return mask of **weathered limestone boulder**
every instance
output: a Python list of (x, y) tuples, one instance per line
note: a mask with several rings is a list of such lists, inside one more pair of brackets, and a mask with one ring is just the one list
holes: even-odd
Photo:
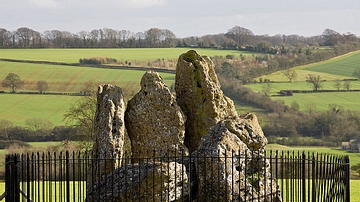
[[(198, 149), (195, 153), (197, 157), (195, 161), (199, 187), (198, 196), (199, 201), (206, 201), (210, 200), (221, 201), (272, 201), (281, 201), (278, 195), (278, 190), (276, 180), (271, 178), (270, 165), (267, 159), (260, 152), (250, 150), (248, 146), (237, 136), (241, 133), (239, 127), (233, 134), (234, 128), (237, 123), (233, 120), (221, 121), (210, 129), (209, 133), (201, 139), (200, 145)], [(259, 143), (260, 145), (255, 145), (257, 148), (263, 143)]]
[(174, 162), (168, 162), (166, 163), (148, 163), (128, 165), (117, 169), (111, 174), (107, 175), (105, 179), (93, 185), (92, 192), (87, 194), (86, 201), (100, 201), (104, 202), (123, 201), (147, 201), (151, 202), (168, 201), (188, 201), (189, 193), (189, 181), (187, 173), (185, 171), (185, 166), (182, 164)]
[[(102, 177), (110, 173), (121, 165), (121, 158), (124, 155), (126, 146), (124, 148), (124, 143), (127, 137), (124, 120), (125, 105), (121, 88), (108, 84), (98, 86), (97, 99), (97, 107), (94, 120), (94, 133), (93, 156), (94, 161), (89, 165), (88, 180), (87, 182), (88, 186), (97, 181)], [(97, 176), (94, 180), (91, 176)]]
[(184, 145), (185, 125), (186, 118), (184, 115), (175, 98), (158, 73), (154, 71), (148, 71), (143, 76), (141, 80), (141, 89), (130, 101), (129, 99), (125, 117), (126, 127), (132, 143), (132, 151), (135, 158), (145, 158), (154, 155), (151, 151), (156, 149), (160, 156), (165, 158), (175, 156), (188, 155), (188, 148)]
[(260, 125), (259, 126), (258, 120), (255, 114), (249, 113), (242, 115), (239, 117), (234, 117), (233, 119), (223, 120), (222, 126), (227, 128), (232, 133), (239, 137), (241, 141), (245, 143), (252, 151), (262, 151), (266, 145), (267, 143), (267, 138), (265, 137)]
[(224, 96), (222, 91), (214, 69), (214, 65), (208, 56), (200, 56), (195, 50), (191, 50), (186, 53), (180, 55), (176, 68), (175, 88), (177, 101), (181, 108), (187, 118), (186, 125), (185, 145), (192, 151), (197, 149), (200, 143), (201, 137), (207, 134), (210, 127), (214, 125), (219, 121), (226, 118), (236, 116), (237, 114), (232, 100), (225, 96)]

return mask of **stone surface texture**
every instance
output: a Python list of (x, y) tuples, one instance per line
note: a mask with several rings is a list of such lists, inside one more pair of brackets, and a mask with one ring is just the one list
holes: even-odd
[[(94, 159), (103, 159), (98, 161), (95, 160), (89, 167), (88, 184), (89, 185), (100, 179), (98, 178), (108, 174), (117, 168), (122, 164), (121, 159), (124, 155), (126, 146), (124, 148), (124, 143), (127, 135), (125, 127), (124, 119), (125, 105), (121, 88), (108, 84), (98, 86), (97, 101), (97, 107), (94, 120), (94, 133), (93, 156)], [(91, 173), (96, 173), (97, 178), (93, 179)], [(105, 162), (104, 159), (108, 159)]]
[(267, 143), (267, 138), (265, 137), (257, 118), (255, 114), (250, 113), (246, 113), (248, 114), (241, 115), (238, 117), (234, 117), (231, 119), (222, 120), (222, 126), (225, 127), (234, 134), (238, 136), (251, 150), (256, 151), (262, 151), (266, 145)]
[(126, 127), (132, 143), (132, 152), (135, 157), (145, 158), (153, 155), (152, 150), (162, 151), (159, 155), (164, 158), (189, 154), (187, 148), (184, 144), (185, 132), (185, 124), (186, 118), (173, 95), (158, 73), (154, 71), (148, 71), (143, 76), (141, 80), (141, 89), (130, 101), (129, 99), (125, 117)]
[(221, 201), (273, 201), (280, 201), (276, 180), (271, 178), (270, 165), (267, 159), (259, 152), (251, 150), (238, 136), (227, 128), (233, 124), (228, 123), (232, 121), (222, 121), (212, 127), (207, 135), (202, 138), (201, 143), (198, 149), (195, 153), (195, 162), (198, 180), (198, 197), (199, 201), (206, 201), (210, 200)]
[(186, 125), (186, 130), (185, 145), (192, 151), (196, 150), (200, 143), (200, 140), (202, 136), (206, 135), (210, 127), (214, 125), (219, 121), (226, 118), (232, 117), (237, 115), (234, 105), (232, 100), (225, 96), (220, 88), (220, 85), (214, 70), (214, 65), (208, 56), (200, 56), (195, 50), (191, 50), (179, 56), (178, 62), (176, 67), (175, 88), (177, 101), (187, 118)]
[(168, 201), (188, 201), (189, 193), (189, 182), (188, 177), (185, 171), (185, 166), (179, 163), (173, 162), (161, 163), (156, 163), (130, 164), (116, 170), (101, 181), (93, 185), (92, 192), (87, 194), (86, 201), (100, 201), (104, 202), (123, 201), (147, 201), (151, 202)]

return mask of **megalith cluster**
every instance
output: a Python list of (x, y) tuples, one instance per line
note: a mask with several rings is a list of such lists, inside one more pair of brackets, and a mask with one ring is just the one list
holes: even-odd
[[(154, 71), (149, 71), (144, 74), (141, 80), (141, 90), (125, 105), (121, 88), (108, 84), (99, 86), (97, 111), (95, 117), (94, 157), (99, 159), (106, 158), (106, 162), (90, 162), (87, 186), (87, 201), (190, 201), (250, 201), (254, 199), (258, 201), (281, 201), (276, 181), (271, 174), (269, 161), (264, 154), (264, 149), (267, 141), (255, 115), (250, 113), (238, 116), (232, 100), (223, 94), (215, 72), (214, 65), (209, 57), (201, 56), (193, 49), (179, 56), (176, 69), (175, 90), (175, 95), (171, 92), (158, 73)], [(131, 160), (124, 158), (126, 154), (130, 154)]]

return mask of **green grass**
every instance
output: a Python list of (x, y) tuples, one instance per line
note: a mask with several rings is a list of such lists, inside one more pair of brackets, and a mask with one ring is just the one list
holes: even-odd
[[(316, 104), (317, 110), (327, 110), (330, 103), (331, 104), (337, 104), (343, 106), (347, 110), (353, 110), (360, 111), (360, 102), (357, 101), (360, 100), (360, 92), (323, 92), (321, 93), (295, 93), (291, 96), (272, 97), (273, 100), (281, 100), (285, 102), (289, 106), (296, 101), (299, 105), (301, 110), (306, 110), (305, 104), (306, 105), (310, 103)], [(281, 90), (312, 90), (311, 86), (308, 86), (306, 82), (286, 82), (282, 83), (270, 83), (271, 89), (270, 94), (274, 95), (278, 94)], [(253, 84), (245, 85), (254, 91), (261, 93), (263, 88), (267, 87), (267, 84)], [(334, 82), (329, 81), (324, 83), (323, 90), (337, 90), (334, 86)], [(351, 81), (351, 89), (360, 89), (360, 81)], [(344, 84), (344, 82), (341, 83)]]
[(294, 152), (301, 151), (299, 152), (305, 151), (306, 153), (311, 152), (309, 153), (315, 152), (323, 154), (338, 155), (348, 155), (350, 159), (350, 166), (360, 163), (360, 153), (355, 153), (340, 149), (340, 148), (319, 147), (293, 147), (285, 146), (277, 144), (269, 144), (266, 146), (266, 150), (270, 150), (289, 151), (296, 151)]
[[(319, 75), (325, 80), (342, 80), (348, 78), (356, 78), (352, 75), (356, 68), (360, 68), (360, 51), (356, 51), (332, 59), (321, 62), (305, 65), (292, 68), (297, 71), (297, 77), (296, 81), (306, 81), (306, 75), (310, 74), (314, 74)], [(281, 72), (276, 72), (271, 74), (260, 77), (264, 79), (269, 79), (272, 81), (282, 82), (283, 81), (290, 81), (284, 76), (283, 76)]]
[(351, 77), (354, 75), (352, 75), (355, 70), (360, 67), (360, 51), (357, 51), (338, 57), (328, 60), (318, 64), (303, 68), (305, 70), (330, 74), (343, 76), (347, 77)]
[[(282, 90), (313, 90), (312, 86), (308, 85), (308, 83), (303, 81), (304, 82), (295, 82), (289, 83), (291, 82), (286, 82), (270, 83), (271, 94), (277, 94)], [(255, 84), (249, 84), (245, 86), (248, 87), (252, 89), (253, 91), (257, 92), (261, 92), (263, 88), (268, 86), (268, 84), (264, 83), (259, 83)], [(335, 81), (325, 81), (327, 82), (323, 82), (323, 88), (320, 90), (338, 90), (335, 86)], [(350, 81), (350, 90), (360, 90), (360, 81)], [(340, 80), (341, 86), (340, 90), (345, 90), (343, 86), (345, 82)]]
[(0, 58), (16, 59), (25, 60), (48, 61), (59, 62), (74, 63), (78, 63), (80, 58), (99, 57), (109, 57), (117, 59), (118, 61), (147, 60), (155, 60), (164, 58), (165, 60), (169, 60), (178, 59), (179, 55), (186, 52), (190, 49), (193, 49), (197, 51), (202, 55), (213, 56), (217, 55), (221, 56), (225, 56), (228, 54), (236, 55), (234, 56), (239, 57), (240, 54), (247, 55), (251, 55), (252, 53), (244, 51), (230, 50), (204, 49), (206, 48), (130, 48), (128, 49), (0, 49)]
[[(49, 87), (48, 92), (80, 92), (83, 88), (86, 82), (91, 81), (98, 85), (108, 83), (122, 87), (125, 95), (135, 95), (140, 89), (140, 81), (145, 71), (135, 70), (108, 69), (70, 66), (35, 64), (4, 62), (0, 62), (0, 78), (5, 78), (8, 73), (13, 73), (18, 74), (25, 83), (24, 87), (17, 91), (37, 91), (36, 84), (38, 81), (43, 80), (47, 82)], [(6, 119), (10, 121), (15, 125), (24, 125), (25, 120), (31, 118), (44, 118), (50, 120), (55, 125), (63, 125), (63, 115), (70, 106), (78, 97), (70, 96), (48, 95), (30, 95), (8, 94), (0, 94), (0, 119)], [(167, 73), (160, 73), (166, 84), (170, 86), (174, 83), (175, 75)], [(1, 86), (0, 90), (8, 91), (9, 90)]]
[(284, 101), (287, 105), (291, 106), (292, 102), (296, 102), (299, 104), (300, 110), (304, 111), (307, 110), (306, 105), (312, 103), (316, 105), (316, 110), (325, 111), (329, 109), (329, 104), (337, 104), (341, 106), (346, 110), (350, 110), (359, 111), (360, 109), (360, 102), (358, 102), (360, 99), (360, 92), (335, 92), (333, 93), (297, 93), (292, 96), (277, 97), (273, 97), (274, 100), (280, 100)]
[[(51, 65), (5, 62), (0, 62), (0, 78), (3, 79), (10, 73), (14, 73), (20, 76), (20, 77), (25, 83), (24, 87), (20, 91), (24, 89), (36, 91), (36, 85), (38, 81), (43, 80), (47, 82), (49, 87), (48, 91), (65, 92), (80, 92), (83, 88), (85, 82), (92, 81), (98, 84), (104, 83), (108, 83), (119, 86), (123, 88), (129, 86), (135, 90), (140, 90), (140, 81), (145, 71), (137, 70), (108, 69), (104, 68), (95, 68), (72, 66)], [(175, 75), (167, 73), (160, 73), (166, 84), (169, 86), (174, 82)], [(0, 90), (9, 90), (1, 86)]]
[[(360, 197), (360, 180), (350, 180), (350, 202), (358, 202), (358, 201)], [(75, 188), (75, 196), (72, 192), (71, 195), (71, 201), (78, 201), (79, 197), (79, 193), (78, 195), (79, 189), (77, 188), (81, 187), (81, 189), (85, 188), (86, 186), (83, 182), (79, 183), (80, 182), (74, 182), (76, 183), (71, 182), (70, 185), (70, 190), (72, 191), (74, 186)], [(39, 196), (42, 196), (42, 187), (49, 187), (51, 183), (52, 190), (51, 195), (53, 201), (55, 199), (55, 184), (53, 181), (52, 183), (48, 182), (41, 182), (39, 187), (40, 187), (39, 191), (41, 192)], [(5, 189), (5, 182), (0, 182), (0, 194), (4, 193)], [(50, 199), (50, 192), (46, 192), (44, 195), (48, 197), (45, 199)], [(36, 196), (37, 200), (35, 201), (43, 201), (41, 200), (43, 199), (38, 196)], [(26, 189), (26, 185), (22, 186), (22, 189)], [(60, 183), (57, 183), (56, 186), (59, 188)], [(65, 184), (61, 184), (63, 185), (61, 186), (65, 188)], [(57, 196), (58, 201), (59, 200), (60, 196)], [(281, 185), (281, 181), (279, 181), (280, 187)], [(83, 191), (82, 195), (86, 194)], [(60, 190), (58, 189), (57, 189), (58, 192)], [(49, 201), (51, 200), (47, 200), (45, 201)], [(285, 183), (287, 182), (282, 182)]]
[(71, 96), (47, 95), (32, 95), (10, 94), (0, 94), (0, 119), (5, 119), (10, 121), (16, 126), (21, 126), (25, 125), (25, 120), (32, 118), (42, 118), (46, 119), (50, 121), (55, 125), (64, 125), (63, 116), (69, 108), (79, 97)]

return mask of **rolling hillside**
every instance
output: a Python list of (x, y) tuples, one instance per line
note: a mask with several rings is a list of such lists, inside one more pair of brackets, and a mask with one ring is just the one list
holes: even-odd
[[(353, 79), (350, 83), (350, 90), (360, 90), (360, 81), (358, 80), (352, 75), (355, 70), (360, 67), (360, 51), (356, 51), (345, 55), (321, 62), (293, 68), (297, 73), (297, 79), (293, 82), (290, 83), (288, 79), (280, 72), (276, 72), (272, 74), (261, 77), (263, 79), (270, 79), (270, 95), (277, 95), (282, 90), (312, 90), (312, 86), (306, 82), (306, 75), (311, 74), (320, 75), (324, 81), (322, 90), (338, 90), (335, 86), (335, 81), (340, 81), (341, 85), (340, 90), (344, 90), (345, 79)], [(336, 104), (341, 105), (344, 109), (355, 110), (360, 110), (360, 92), (323, 92), (321, 93), (295, 93), (291, 96), (272, 97), (276, 100), (283, 100), (288, 106), (295, 102), (299, 103), (300, 110), (306, 110), (306, 105), (315, 103), (317, 110), (327, 110), (329, 104)], [(268, 88), (268, 84), (260, 83), (245, 85), (256, 92), (262, 92), (264, 88)]]

